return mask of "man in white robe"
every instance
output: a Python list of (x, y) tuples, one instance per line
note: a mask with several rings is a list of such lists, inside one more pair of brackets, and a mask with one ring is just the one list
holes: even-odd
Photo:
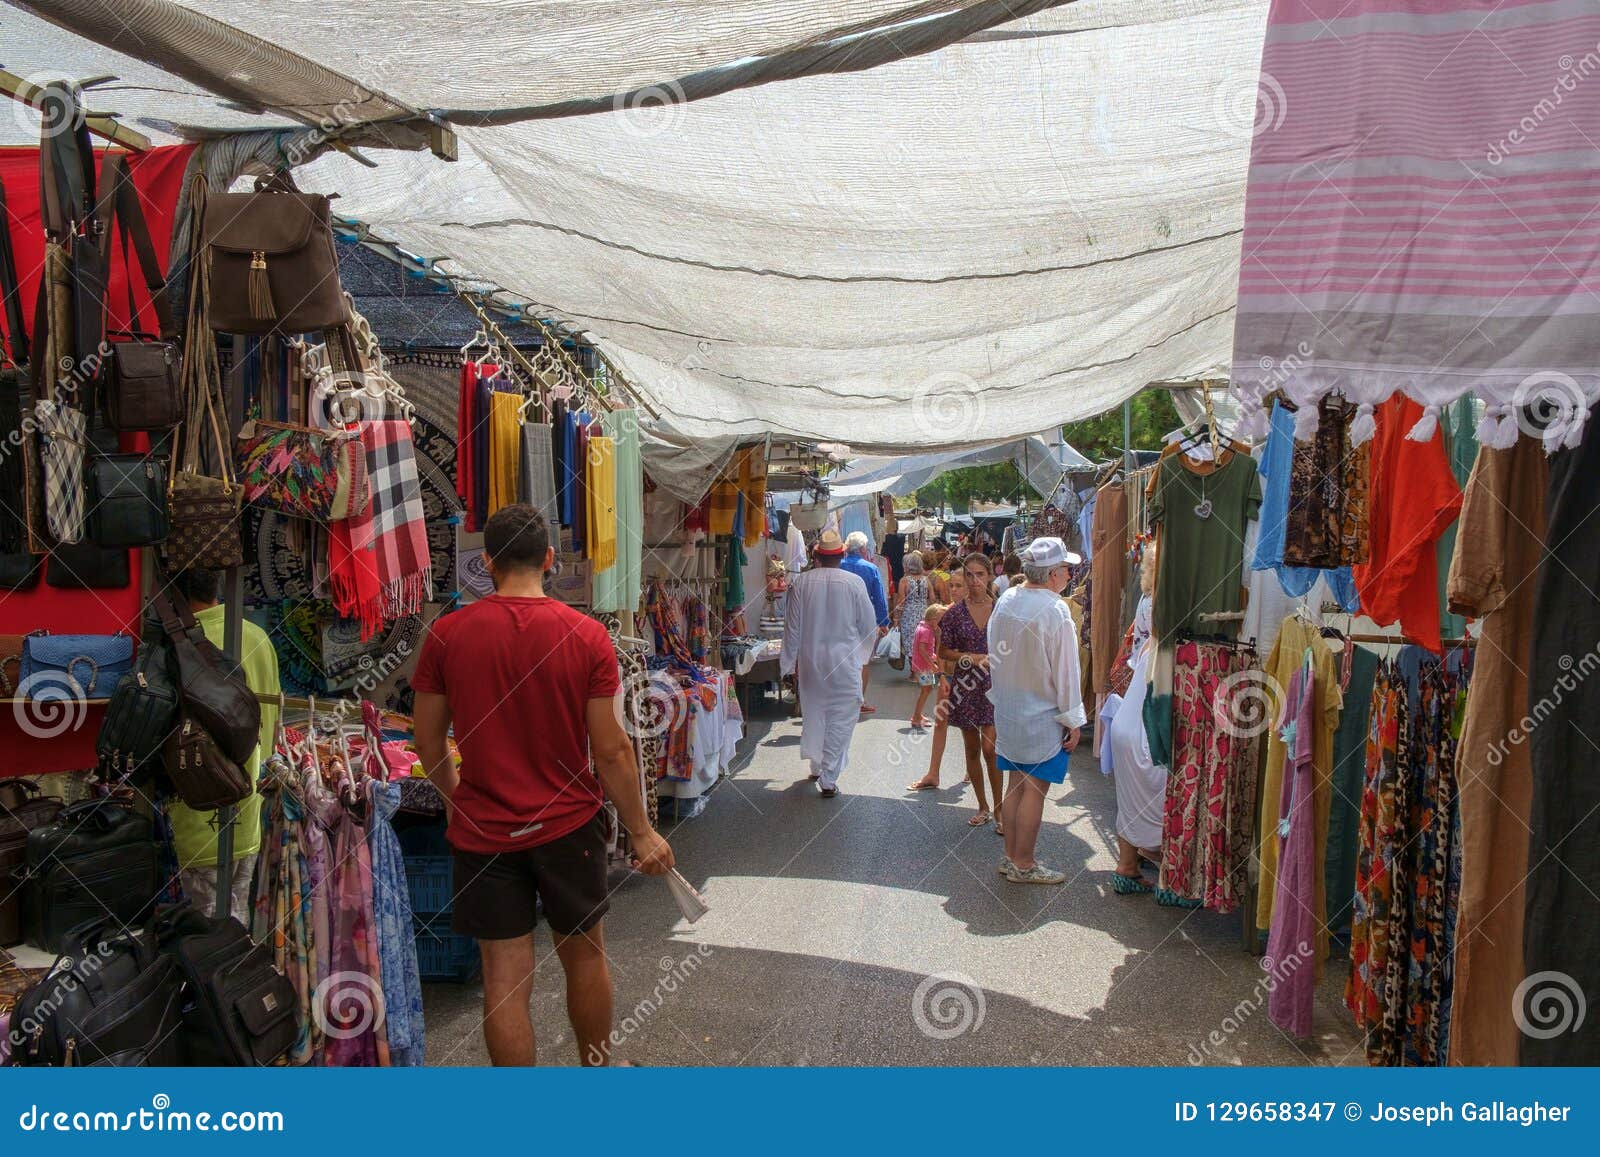
[(838, 779), (847, 764), (849, 748), (862, 703), (862, 667), (869, 661), (879, 634), (877, 616), (864, 583), (856, 575), (840, 568), (845, 546), (834, 531), (825, 531), (814, 549), (814, 566), (790, 581), (786, 602), (785, 629), (779, 666), (784, 674), (794, 673), (803, 714), (801, 756), (809, 762), (821, 795), (827, 799), (836, 796)]

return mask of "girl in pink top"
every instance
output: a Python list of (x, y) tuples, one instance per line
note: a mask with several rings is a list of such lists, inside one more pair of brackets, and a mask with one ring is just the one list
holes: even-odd
[(939, 683), (942, 665), (938, 655), (938, 622), (947, 608), (936, 604), (928, 607), (924, 613), (923, 620), (916, 628), (913, 638), (910, 660), (911, 669), (919, 686), (919, 692), (911, 719), (912, 728), (923, 729), (931, 725), (923, 711), (926, 701)]

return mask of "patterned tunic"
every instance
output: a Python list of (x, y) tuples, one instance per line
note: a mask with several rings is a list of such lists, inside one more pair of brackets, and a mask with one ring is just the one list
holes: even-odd
[[(993, 704), (987, 698), (991, 680), (987, 671), (958, 666), (951, 680), (948, 721), (951, 726), (964, 729), (994, 726)], [(965, 653), (987, 654), (986, 630), (977, 626), (964, 599), (952, 606), (940, 621), (941, 646)]]

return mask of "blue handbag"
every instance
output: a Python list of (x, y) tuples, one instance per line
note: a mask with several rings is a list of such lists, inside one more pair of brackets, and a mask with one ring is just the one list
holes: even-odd
[(132, 670), (135, 641), (127, 634), (101, 635), (54, 635), (40, 632), (24, 637), (16, 696), (40, 702), (61, 702), (108, 697), (120, 679)]

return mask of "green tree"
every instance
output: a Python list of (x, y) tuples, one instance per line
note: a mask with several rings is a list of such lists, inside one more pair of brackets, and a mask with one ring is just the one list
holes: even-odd
[(973, 501), (1015, 502), (1021, 494), (1025, 483), (1013, 463), (1003, 462), (995, 464), (954, 469), (943, 474), (916, 491), (917, 506), (922, 507), (938, 507), (947, 501), (956, 513), (967, 513)]
[[(1120, 405), (1095, 417), (1064, 425), (1063, 430), (1065, 440), (1088, 459), (1098, 462), (1120, 457), (1123, 447), (1123, 413)], [(1132, 398), (1132, 449), (1159, 449), (1165, 434), (1181, 423), (1168, 390), (1158, 388), (1141, 391)]]

